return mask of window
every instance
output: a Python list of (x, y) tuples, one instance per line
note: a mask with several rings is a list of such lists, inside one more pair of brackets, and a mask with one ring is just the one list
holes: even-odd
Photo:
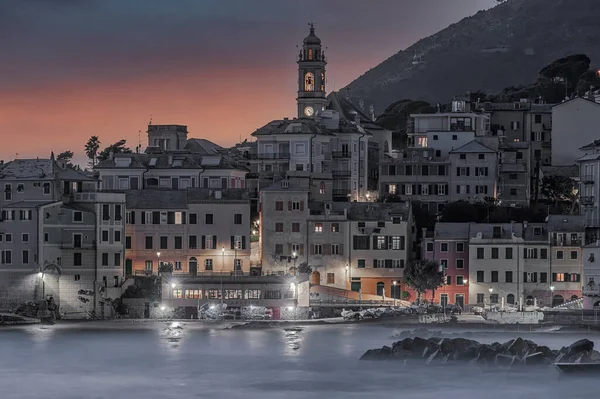
[(426, 252), (433, 252), (434, 250), (434, 243), (432, 242), (427, 242), (426, 245)]
[(11, 184), (5, 184), (5, 191), (4, 189), (5, 195), (5, 200), (11, 200), (12, 198)]
[(5, 236), (5, 242), (7, 243), (11, 243), (12, 241), (12, 233), (6, 233)]
[(558, 250), (556, 253), (556, 259), (559, 259), (560, 260), (564, 259), (564, 252), (562, 250)]
[(101, 235), (101, 241), (104, 242), (108, 242), (109, 240), (109, 231), (107, 230), (102, 230)]
[(49, 240), (49, 235), (48, 233), (44, 233), (44, 242), (48, 242)]
[(167, 249), (168, 247), (168, 237), (166, 236), (161, 236), (160, 239), (160, 249)]
[(74, 211), (73, 214), (73, 222), (77, 223), (81, 223), (83, 220), (83, 215), (81, 211)]
[(45, 195), (49, 195), (50, 193), (50, 183), (43, 183), (42, 188), (43, 186), (43, 194)]
[[(448, 286), (452, 284), (452, 277), (450, 276), (445, 276), (444, 281), (445, 279), (444, 284)], [(442, 295), (444, 295), (443, 293)]]
[(578, 259), (578, 252), (576, 251), (570, 251), (570, 259), (574, 260)]
[[(403, 247), (402, 242), (403, 244), (402, 236), (395, 236), (391, 237), (391, 249), (394, 250), (399, 250), (403, 249)], [(378, 243), (379, 246), (379, 241)], [(378, 239), (379, 240), (379, 236)]]
[(517, 173), (510, 173), (509, 175), (509, 179), (512, 180), (517, 180), (518, 176), (517, 177)]
[(466, 160), (466, 154), (460, 154), (459, 157), (460, 160)]
[(282, 211), (284, 210), (283, 201), (276, 201), (275, 204), (275, 210), (278, 211)]
[(189, 223), (192, 224), (197, 224), (197, 214), (193, 213), (194, 214), (189, 214)]
[(477, 298), (476, 302), (479, 304), (483, 304), (484, 302), (484, 295), (483, 293), (479, 293), (477, 294)]
[(524, 248), (524, 258), (527, 259), (537, 259), (537, 248)]
[(517, 196), (517, 189), (515, 188), (511, 188), (510, 191), (510, 195), (513, 196)]
[(353, 249), (356, 250), (369, 250), (370, 248), (370, 243), (369, 236), (354, 236), (353, 239)]
[(513, 248), (509, 247), (505, 248), (505, 259), (513, 259)]
[(292, 232), (300, 232), (300, 223), (292, 223)]
[(22, 253), (22, 263), (24, 264), (28, 264), (29, 262), (29, 250), (23, 250)]
[(464, 277), (462, 276), (456, 276), (456, 285), (459, 286), (463, 286), (464, 284)]
[(151, 272), (153, 269), (153, 262), (151, 260), (147, 260), (145, 263), (145, 271), (147, 272)]
[(484, 282), (484, 271), (477, 271), (476, 274), (476, 282), (480, 283)]
[(499, 302), (499, 294), (491, 294), (490, 297), (490, 302), (493, 304), (498, 304)]
[(175, 236), (174, 247), (174, 249), (182, 249), (182, 237), (180, 236)]
[(326, 194), (326, 187), (324, 182), (321, 182), (320, 185), (319, 193), (322, 194)]
[(540, 259), (547, 259), (548, 257), (548, 250), (545, 248), (541, 248), (540, 251)]
[(480, 160), (484, 160), (485, 158), (485, 154), (478, 154), (478, 159)]
[(104, 204), (102, 207), (102, 220), (106, 221), (109, 220), (110, 220), (110, 208), (108, 204)]
[(120, 266), (121, 264), (121, 254), (119, 253), (115, 253), (114, 256), (114, 266)]
[(29, 234), (27, 233), (22, 233), (22, 242), (24, 243), (28, 243), (29, 241)]
[(78, 274), (74, 275), (74, 281), (80, 281), (80, 276), (81, 275)]
[(303, 251), (300, 250), (300, 245), (298, 244), (292, 244), (292, 253), (294, 253), (294, 252), (298, 254), (298, 253), (302, 254)]
[(321, 223), (315, 223), (314, 228), (314, 232), (317, 233), (322, 233), (323, 231), (323, 224)]
[(300, 201), (292, 201), (292, 210), (300, 210)]
[(540, 275), (540, 283), (547, 283), (548, 281), (548, 273), (546, 272), (541, 272)]
[(455, 141), (459, 138), (458, 137), (457, 135), (452, 135), (452, 140)]
[(275, 244), (275, 254), (278, 255), (282, 255), (283, 253), (283, 244)]
[(499, 259), (499, 248), (495, 247), (494, 246), (491, 250), (491, 259)]
[(213, 214), (206, 214), (205, 217), (205, 224), (210, 225), (208, 224), (212, 225), (213, 223)]
[(511, 271), (506, 271), (505, 274), (505, 282), (508, 283), (512, 283), (513, 281), (513, 272)]
[(282, 222), (278, 222), (276, 223), (275, 224), (275, 232), (282, 233), (284, 230), (284, 223)]
[(534, 117), (534, 123), (539, 124), (543, 123), (542, 122), (542, 115), (540, 114), (535, 114)]
[(464, 259), (456, 259), (456, 269), (463, 269), (464, 267)]
[(109, 262), (109, 254), (107, 253), (102, 253), (102, 266), (108, 266)]
[(234, 214), (234, 224), (242, 225), (242, 214)]
[(153, 249), (153, 237), (151, 236), (146, 236), (145, 239), (145, 249)]
[(205, 270), (208, 271), (212, 271), (213, 269), (213, 260), (211, 259), (205, 259)]
[(448, 252), (448, 250), (449, 244), (447, 242), (443, 242), (440, 244), (440, 248), (441, 252)]
[(340, 227), (339, 223), (331, 223), (331, 232), (335, 233), (339, 233), (340, 231)]
[(365, 259), (358, 259), (357, 262), (357, 268), (364, 268), (366, 267), (366, 263)]
[(333, 273), (327, 273), (327, 284), (335, 284), (335, 274)]
[(127, 211), (126, 214), (126, 223), (129, 224), (134, 224), (134, 212), (130, 211)]
[(484, 259), (484, 248), (480, 247), (478, 247), (476, 251), (476, 258), (479, 259)]
[(519, 151), (516, 154), (516, 159), (523, 159), (523, 152)]
[(5, 220), (14, 220), (15, 218), (15, 211), (13, 210), (3, 210), (2, 213), (2, 219)]
[(340, 251), (340, 247), (339, 244), (331, 244), (331, 255), (341, 255)]
[(387, 249), (386, 246), (386, 237), (384, 236), (376, 236), (376, 249), (380, 250)]
[(491, 274), (491, 282), (493, 283), (497, 283), (498, 281), (498, 271), (492, 271)]
[[(174, 224), (182, 224), (185, 222), (184, 219), (184, 213), (182, 212), (174, 212)], [(171, 212), (168, 214), (172, 214)], [(173, 224), (172, 222), (171, 224)]]
[(458, 243), (456, 243), (456, 252), (460, 252), (460, 253), (464, 252), (464, 243), (460, 242)]
[(125, 248), (127, 249), (131, 249), (131, 236), (126, 236), (125, 239), (126, 239), (125, 242)]
[(242, 260), (240, 259), (234, 259), (234, 270), (238, 271), (242, 270)]
[(315, 244), (314, 247), (314, 254), (317, 255), (322, 255), (323, 253), (323, 248), (321, 244)]
[(511, 130), (515, 131), (520, 129), (520, 121), (511, 121), (510, 126), (511, 126)]
[(26, 221), (32, 220), (32, 210), (20, 210), (19, 215), (20, 213), (20, 220), (28, 220)]
[(115, 207), (115, 220), (118, 221), (122, 220), (122, 207), (120, 204), (116, 204)]
[(448, 259), (440, 259), (440, 265), (445, 271), (448, 267)]

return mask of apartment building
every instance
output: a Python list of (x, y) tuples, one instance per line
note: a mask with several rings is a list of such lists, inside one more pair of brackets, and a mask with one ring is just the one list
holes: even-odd
[(174, 274), (195, 276), (217, 272), (260, 273), (260, 270), (251, 270), (250, 260), (250, 203), (246, 190), (240, 189), (217, 190), (196, 188), (189, 188), (185, 190), (155, 190), (149, 189), (127, 191), (127, 224), (125, 233), (126, 251), (125, 269), (126, 275), (150, 275), (158, 273), (161, 263), (172, 264)]
[(582, 253), (584, 273), (585, 278), (582, 280), (583, 308), (586, 309), (597, 309), (600, 305), (600, 242), (597, 241), (586, 245), (582, 249)]
[(600, 122), (600, 103), (584, 98), (578, 97), (556, 105), (552, 109), (552, 137), (554, 145), (552, 147), (552, 165), (559, 166), (572, 165), (580, 155), (579, 150), (587, 144), (594, 141), (598, 136), (596, 128)]
[[(499, 203), (505, 206), (525, 207), (529, 206), (530, 201), (532, 194), (532, 187), (536, 187), (535, 176), (531, 176), (530, 172), (532, 168), (530, 154), (530, 143), (526, 142), (508, 141), (504, 140), (500, 142), (499, 151), (499, 168), (498, 189), (497, 198)], [(541, 181), (541, 175), (538, 175), (539, 180)]]
[(450, 197), (451, 201), (458, 201), (481, 202), (488, 198), (496, 198), (498, 169), (498, 155), (497, 151), (475, 141), (470, 142), (449, 152), (449, 157), (451, 165), (451, 184)]
[(3, 285), (1, 303), (3, 308), (10, 309), (26, 301), (38, 301), (51, 298), (59, 306), (59, 310), (66, 318), (88, 318), (93, 312), (97, 316), (110, 315), (113, 310), (109, 300), (120, 296), (123, 282), (124, 226), (125, 198), (123, 194), (98, 192), (99, 181), (83, 173), (56, 162), (53, 157), (49, 159), (18, 159), (4, 165), (0, 173), (0, 180), (4, 190), (0, 205), (2, 216), (0, 227), (1, 281)]
[(584, 217), (584, 221), (586, 228), (586, 244), (595, 243), (600, 237), (600, 140), (596, 140), (580, 148), (582, 155), (576, 161), (579, 168), (579, 196), (580, 214)]
[(261, 191), (261, 231), (260, 238), (263, 269), (283, 273), (302, 263), (308, 264), (313, 270), (311, 281), (312, 285), (321, 285), (359, 292), (366, 295), (393, 296), (400, 298), (400, 287), (403, 275), (402, 270), (413, 255), (414, 224), (410, 204), (402, 203), (361, 203), (309, 202), (308, 192), (302, 183), (292, 179), (283, 181)]
[(434, 301), (443, 305), (452, 303), (464, 308), (464, 305), (469, 303), (469, 223), (436, 223), (433, 236), (429, 237), (423, 233), (422, 258), (438, 262), (443, 268), (445, 278), (443, 287), (436, 290)]

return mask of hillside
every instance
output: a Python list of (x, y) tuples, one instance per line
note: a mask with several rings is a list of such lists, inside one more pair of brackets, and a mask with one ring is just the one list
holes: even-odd
[(491, 9), (466, 18), (396, 54), (358, 78), (347, 86), (351, 99), (355, 101), (363, 100), (365, 105), (373, 104), (377, 114), (381, 114), (389, 104), (402, 99), (424, 100), (432, 103), (449, 101), (454, 96), (470, 91), (496, 92), (508, 86), (528, 84), (536, 80), (539, 70), (552, 61), (570, 54), (581, 53), (587, 54), (592, 60), (592, 66), (600, 66), (600, 0), (509, 0)]

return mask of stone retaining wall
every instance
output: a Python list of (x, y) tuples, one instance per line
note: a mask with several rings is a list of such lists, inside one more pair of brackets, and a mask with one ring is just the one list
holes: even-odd
[(540, 312), (516, 312), (512, 313), (504, 312), (488, 312), (486, 315), (486, 320), (500, 324), (537, 324), (541, 323), (544, 319), (544, 313)]

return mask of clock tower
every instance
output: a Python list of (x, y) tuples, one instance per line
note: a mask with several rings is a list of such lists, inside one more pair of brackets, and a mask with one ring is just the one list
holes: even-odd
[(322, 51), (321, 40), (315, 35), (314, 26), (311, 22), (309, 35), (304, 39), (302, 48), (297, 60), (299, 77), (298, 80), (298, 95), (297, 99), (298, 109), (298, 117), (313, 117), (318, 113), (325, 109), (326, 104), (325, 79), (325, 72), (326, 60), (325, 53)]

